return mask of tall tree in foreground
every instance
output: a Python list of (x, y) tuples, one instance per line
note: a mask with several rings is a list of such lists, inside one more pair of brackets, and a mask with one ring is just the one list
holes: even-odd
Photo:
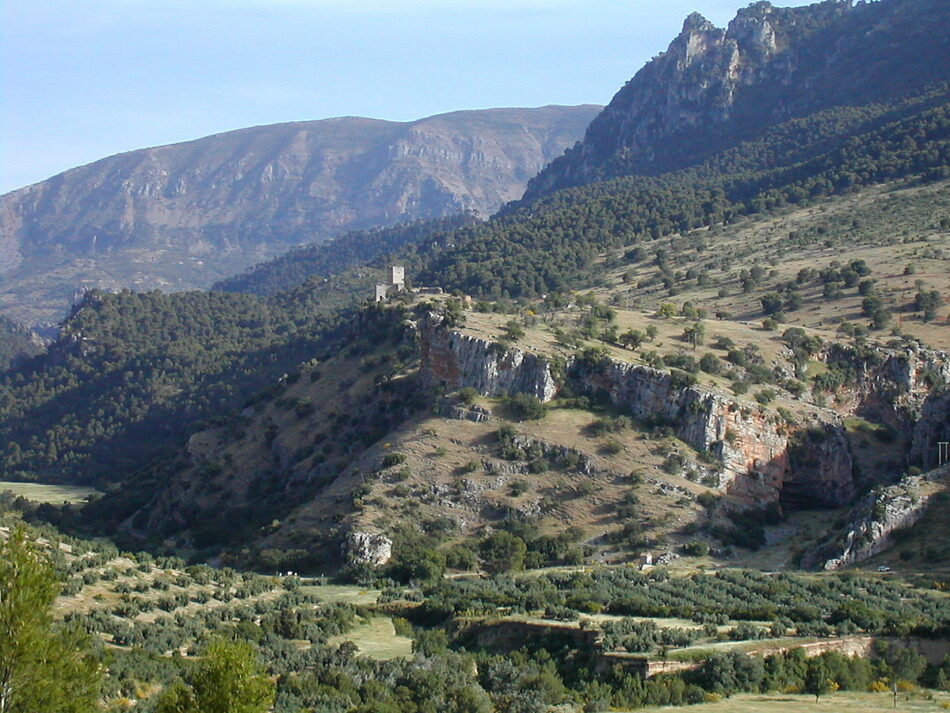
[(97, 710), (102, 676), (99, 664), (89, 652), (87, 637), (78, 631), (66, 631), (54, 626), (51, 607), (59, 588), (52, 566), (42, 552), (28, 540), (23, 529), (17, 529), (4, 541), (0, 541), (0, 713), (86, 713)]
[(190, 677), (190, 686), (180, 683), (166, 690), (159, 701), (156, 713), (262, 713), (269, 710), (274, 700), (275, 686), (263, 672), (254, 649), (247, 643), (216, 640), (210, 644), (202, 660)]

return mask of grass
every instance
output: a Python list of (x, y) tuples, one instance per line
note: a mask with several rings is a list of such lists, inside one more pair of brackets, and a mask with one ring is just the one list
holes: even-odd
[(354, 585), (328, 585), (306, 585), (300, 588), (306, 592), (317, 596), (324, 601), (334, 603), (338, 602), (356, 605), (376, 604), (380, 591), (376, 589), (367, 589)]
[(83, 503), (88, 496), (99, 494), (96, 489), (79, 486), (45, 484), (21, 482), (6, 482), (0, 481), (0, 492), (8, 491), (38, 503)]
[(349, 633), (329, 639), (331, 644), (339, 644), (345, 641), (350, 641), (357, 645), (361, 655), (378, 660), (387, 660), (411, 655), (412, 640), (396, 634), (392, 619), (380, 616), (361, 620)]
[(927, 713), (947, 710), (940, 705), (950, 700), (950, 696), (935, 691), (933, 700), (925, 700), (930, 691), (916, 694), (899, 694), (897, 708), (893, 707), (893, 699), (890, 693), (868, 693), (848, 691), (831, 694), (823, 697), (816, 704), (814, 696), (789, 694), (740, 694), (716, 703), (704, 704), (700, 706), (662, 707), (651, 707), (638, 709), (644, 713), (763, 713), (880, 713), (897, 711), (907, 713)]

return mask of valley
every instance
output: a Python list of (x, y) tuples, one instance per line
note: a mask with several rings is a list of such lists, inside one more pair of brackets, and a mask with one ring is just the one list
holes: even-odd
[(604, 711), (935, 711), (950, 708), (950, 46), (950, 7), (937, 0), (834, 1), (789, 8), (754, 2), (721, 29), (694, 12), (671, 43), (619, 90), (608, 105), (452, 112), (409, 123), (347, 118), (256, 127), (111, 157), (0, 197), (0, 309), (23, 323), (52, 319), (84, 284), (49, 343), (11, 318), (0, 322), (0, 713), (600, 713)]

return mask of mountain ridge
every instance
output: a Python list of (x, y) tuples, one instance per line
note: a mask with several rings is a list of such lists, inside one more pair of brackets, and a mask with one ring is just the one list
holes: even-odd
[(469, 211), (486, 216), (505, 202), (519, 197), (528, 179), (545, 163), (577, 139), (598, 107), (562, 107), (459, 111), (408, 122), (343, 117), (246, 128), (185, 142), (127, 152), (79, 167), (0, 197), (0, 271), (6, 283), (0, 293), (0, 309), (23, 322), (57, 318), (80, 286), (171, 290), (204, 287), (302, 242), (318, 242), (350, 230), (385, 226), (412, 219), (439, 217)]
[(855, 5), (849, 0), (832, 1), (786, 9), (760, 1), (740, 10), (726, 28), (718, 28), (696, 12), (690, 15), (668, 49), (642, 67), (590, 124), (583, 140), (530, 181), (524, 200), (529, 202), (558, 189), (626, 175), (656, 175), (697, 163), (736, 142), (753, 138), (767, 127), (837, 105), (857, 106), (876, 100), (885, 101), (946, 78), (950, 59), (950, 43), (945, 34), (932, 29), (950, 24), (950, 11), (943, 2), (898, 0)]

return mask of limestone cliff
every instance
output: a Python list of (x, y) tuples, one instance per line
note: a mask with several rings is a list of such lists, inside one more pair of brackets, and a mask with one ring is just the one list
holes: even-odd
[(499, 396), (511, 393), (524, 393), (533, 395), (546, 402), (553, 398), (557, 391), (557, 385), (553, 377), (550, 364), (539, 356), (493, 342), (466, 335), (460, 332), (438, 327), (437, 318), (430, 317), (420, 332), (421, 348), (421, 372), (423, 384), (430, 388), (444, 387), (452, 390), (470, 386), (484, 396)]
[(950, 398), (945, 390), (950, 381), (950, 356), (942, 351), (918, 347), (860, 349), (836, 344), (825, 350), (824, 358), (827, 363), (850, 371), (853, 375), (853, 386), (838, 393), (839, 405), (879, 423), (887, 424), (909, 444), (908, 464), (930, 468), (938, 466), (938, 443), (950, 441)]
[(612, 403), (641, 420), (668, 424), (674, 428), (678, 437), (700, 451), (707, 451), (718, 457), (723, 467), (720, 484), (732, 493), (755, 502), (779, 501), (793, 507), (802, 504), (836, 506), (848, 502), (853, 495), (852, 463), (843, 429), (833, 415), (793, 428), (777, 415), (765, 413), (751, 404), (735, 401), (724, 394), (679, 384), (672, 374), (645, 366), (605, 359), (594, 363), (576, 361), (569, 372), (576, 384), (589, 393), (606, 395)]
[(942, 456), (944, 464), (950, 456), (946, 451), (941, 455), (940, 449), (949, 447), (939, 445), (943, 443), (950, 443), (950, 392), (938, 393), (933, 394), (926, 399), (921, 410), (921, 416), (915, 425), (909, 455), (909, 460), (911, 464), (929, 468), (939, 465)]
[(896, 530), (915, 524), (923, 515), (933, 491), (925, 487), (929, 481), (947, 475), (945, 470), (925, 476), (906, 477), (894, 485), (875, 489), (860, 500), (848, 514), (848, 523), (843, 532), (834, 532), (829, 540), (821, 543), (803, 557), (802, 562), (803, 567), (815, 567), (831, 570), (842, 568), (865, 560), (884, 550), (893, 543), (892, 533)]
[(824, 361), (831, 366), (837, 365), (853, 372), (854, 384), (850, 394), (850, 407), (888, 424), (909, 436), (915, 424), (923, 414), (924, 405), (938, 385), (950, 383), (950, 357), (942, 351), (915, 346), (903, 348), (857, 348), (840, 344), (833, 344), (826, 349), (823, 355)]
[[(576, 390), (604, 397), (639, 420), (672, 425), (678, 437), (698, 450), (712, 453), (722, 464), (720, 487), (751, 502), (779, 502), (792, 507), (803, 505), (841, 506), (853, 497), (852, 463), (843, 427), (832, 412), (793, 429), (776, 414), (767, 414), (751, 404), (737, 402), (724, 394), (679, 384), (672, 374), (645, 366), (624, 363), (606, 358), (593, 363), (577, 359), (567, 367), (566, 375)], [(499, 396), (511, 393), (528, 393), (546, 402), (555, 396), (559, 386), (552, 375), (559, 370), (546, 358), (449, 329), (430, 319), (420, 327), (423, 384), (454, 389), (469, 386), (486, 396)]]

